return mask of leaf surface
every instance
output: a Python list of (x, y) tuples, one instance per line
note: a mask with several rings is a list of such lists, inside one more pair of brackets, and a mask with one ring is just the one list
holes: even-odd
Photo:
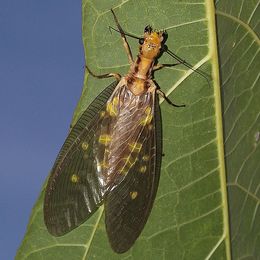
[[(129, 69), (128, 62), (119, 33), (109, 32), (108, 25), (115, 27), (110, 8), (113, 8), (124, 30), (138, 36), (142, 35), (144, 27), (149, 24), (158, 29), (166, 29), (168, 33), (167, 47), (191, 64), (207, 73), (211, 80), (210, 87), (204, 78), (182, 65), (161, 70), (155, 73), (155, 81), (175, 104), (185, 104), (186, 108), (173, 108), (161, 99), (163, 130), (163, 160), (159, 188), (152, 212), (143, 232), (131, 250), (121, 255), (114, 254), (109, 245), (104, 224), (103, 207), (86, 222), (78, 228), (63, 237), (56, 238), (48, 234), (43, 222), (42, 208), (44, 189), (32, 212), (27, 232), (20, 248), (17, 253), (16, 259), (164, 259), (230, 259), (229, 231), (228, 218), (230, 213), (233, 256), (257, 256), (256, 246), (259, 241), (259, 188), (259, 163), (256, 159), (259, 155), (259, 110), (256, 105), (259, 98), (258, 76), (259, 60), (257, 49), (259, 45), (256, 31), (259, 25), (256, 19), (257, 1), (231, 1), (237, 3), (229, 7), (225, 0), (216, 1), (218, 24), (218, 31), (215, 28), (215, 12), (213, 1), (207, 0), (151, 1), (91, 1), (83, 0), (82, 8), (83, 26), (83, 41), (85, 49), (86, 62), (94, 73), (120, 72), (124, 76)], [(98, 80), (86, 73), (82, 95), (74, 115), (73, 124), (94, 98), (111, 82), (111, 79)], [(134, 56), (138, 53), (138, 44), (135, 40), (129, 39)], [(160, 63), (174, 63), (171, 57), (164, 54), (160, 59)], [(229, 213), (227, 202), (225, 166), (224, 157), (226, 162), (229, 202)], [(222, 84), (220, 88), (218, 58), (219, 49)], [(224, 121), (222, 122), (220, 89), (223, 102)], [(222, 124), (224, 122), (225, 156), (222, 133)], [(218, 32), (218, 50), (215, 38)]]
[(225, 154), (227, 177), (228, 197), (230, 217), (230, 233), (233, 259), (260, 259), (260, 242), (259, 238), (260, 228), (260, 220), (259, 199), (260, 191), (259, 187), (260, 179), (260, 149), (259, 142), (260, 120), (260, 107), (259, 102), (260, 98), (259, 75), (260, 62), (259, 49), (259, 34), (260, 32), (259, 21), (260, 10), (259, 5), (259, 1), (226, 1), (221, 0), (216, 1), (217, 13), (217, 21), (221, 78), (222, 82), (221, 91), (222, 96)]

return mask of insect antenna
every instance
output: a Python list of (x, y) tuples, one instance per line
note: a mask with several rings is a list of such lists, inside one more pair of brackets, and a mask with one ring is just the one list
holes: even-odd
[[(179, 63), (175, 65), (182, 64), (196, 73), (202, 76), (207, 82), (208, 86), (210, 86), (210, 82), (207, 74), (204, 72), (198, 69), (194, 69), (193, 66), (180, 57), (170, 50), (168, 49), (167, 45), (164, 45), (163, 48), (162, 53), (165, 52), (173, 58), (177, 60)], [(140, 37), (139, 37), (132, 34), (128, 33), (124, 31), (124, 35), (136, 39), (140, 40), (144, 38)], [(115, 31), (119, 33), (122, 33), (117, 29), (114, 28), (110, 26), (109, 25), (109, 29), (112, 34), (112, 32), (111, 30)], [(164, 42), (166, 40), (166, 36), (165, 38)]]
[(196, 73), (197, 73), (203, 77), (207, 82), (210, 87), (210, 81), (209, 83), (208, 75), (204, 72), (198, 69), (194, 69), (193, 66), (181, 58), (170, 50), (168, 48), (165, 44), (164, 47), (164, 52), (165, 52), (173, 58), (180, 62), (180, 64), (182, 64), (190, 69)]
[[(140, 40), (141, 38), (142, 37), (138, 37), (132, 34), (128, 33), (124, 31), (124, 35), (128, 36), (132, 38)], [(119, 30), (114, 28), (110, 26), (109, 25), (109, 29), (112, 34), (111, 30), (113, 30), (119, 33), (121, 32)]]

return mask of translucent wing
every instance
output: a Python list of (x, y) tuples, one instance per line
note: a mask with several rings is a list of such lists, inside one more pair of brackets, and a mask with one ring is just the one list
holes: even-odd
[(118, 85), (112, 84), (101, 93), (86, 110), (71, 131), (64, 144), (53, 167), (46, 189), (44, 205), (44, 219), (49, 232), (56, 236), (62, 235), (70, 231), (88, 219), (105, 200), (106, 227), (109, 239), (113, 249), (117, 252), (123, 252), (130, 248), (143, 229), (151, 210), (158, 184), (161, 155), (160, 117), (158, 104), (155, 100), (155, 90), (136, 97), (127, 87), (126, 81), (123, 77)]
[(142, 127), (136, 130), (135, 141), (127, 141), (131, 148), (135, 144), (135, 149), (130, 149), (130, 156), (135, 161), (130, 168), (125, 167), (128, 172), (122, 182), (109, 192), (104, 201), (105, 209), (105, 219), (107, 232), (111, 246), (115, 252), (122, 253), (128, 250), (134, 243), (140, 234), (150, 214), (157, 190), (159, 181), (161, 158), (161, 122), (159, 106), (157, 98), (154, 93), (146, 93), (146, 95), (150, 95), (149, 100), (149, 105), (151, 114), (145, 113), (144, 121), (139, 119), (133, 120), (132, 125), (136, 126), (141, 123)]
[(111, 96), (118, 82), (114, 82), (103, 91), (92, 103), (86, 110), (80, 118), (69, 134), (56, 160), (50, 175), (46, 189), (44, 205), (44, 218), (48, 231), (55, 236), (63, 235), (78, 226), (93, 214), (102, 202), (104, 194), (103, 172), (96, 161), (104, 155), (104, 149), (95, 139), (97, 132), (107, 127), (110, 118), (104, 118), (103, 111), (105, 110), (107, 102)]

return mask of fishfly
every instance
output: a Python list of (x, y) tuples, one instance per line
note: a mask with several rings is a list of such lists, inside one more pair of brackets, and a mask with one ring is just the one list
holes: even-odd
[[(156, 59), (162, 52), (166, 52), (180, 63), (192, 69), (190, 65), (166, 48), (165, 41), (167, 36), (166, 32), (153, 30), (151, 26), (146, 26), (142, 38), (124, 32), (119, 23), (113, 11), (111, 9), (117, 28), (112, 30), (120, 32), (130, 65), (130, 69), (127, 75), (122, 77), (116, 73), (112, 73), (101, 75), (96, 75), (86, 66), (89, 73), (93, 76), (99, 78), (113, 77), (117, 80), (102, 91), (84, 112), (70, 132), (58, 155), (51, 172), (46, 189), (44, 204), (44, 220), (48, 230), (53, 236), (61, 236), (77, 227), (87, 220), (100, 206), (104, 204), (106, 230), (111, 247), (116, 253), (123, 253), (131, 248), (143, 229), (150, 214), (157, 191), (160, 174), (160, 168), (162, 153), (160, 112), (157, 94), (161, 95), (171, 104), (175, 106), (155, 84), (152, 78), (153, 72), (166, 66), (173, 66), (177, 64), (159, 64), (155, 65)], [(134, 62), (126, 36), (139, 39), (139, 54)]]

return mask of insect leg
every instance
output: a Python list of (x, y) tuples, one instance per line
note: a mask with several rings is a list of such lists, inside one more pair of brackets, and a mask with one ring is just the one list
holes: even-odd
[(116, 78), (117, 81), (120, 81), (121, 79), (121, 75), (117, 73), (108, 73), (100, 75), (97, 75), (92, 72), (86, 64), (85, 66), (90, 75), (92, 75), (92, 76), (100, 79), (105, 78), (113, 77)]
[(182, 64), (184, 64), (185, 61), (180, 61), (180, 62), (172, 64), (158, 64), (153, 67), (153, 71), (159, 70), (166, 67), (172, 67)]
[(124, 31), (120, 25), (116, 16), (113, 10), (111, 8), (111, 11), (113, 15), (115, 22), (120, 33), (122, 38), (124, 47), (127, 53), (128, 58), (130, 65), (135, 61), (133, 61), (133, 57), (131, 51), (131, 50), (125, 36), (125, 32)]
[(158, 94), (164, 99), (168, 102), (167, 103), (175, 107), (185, 107), (185, 105), (184, 104), (180, 105), (177, 105), (172, 102), (165, 94), (164, 92), (159, 89), (157, 89), (156, 92)]

